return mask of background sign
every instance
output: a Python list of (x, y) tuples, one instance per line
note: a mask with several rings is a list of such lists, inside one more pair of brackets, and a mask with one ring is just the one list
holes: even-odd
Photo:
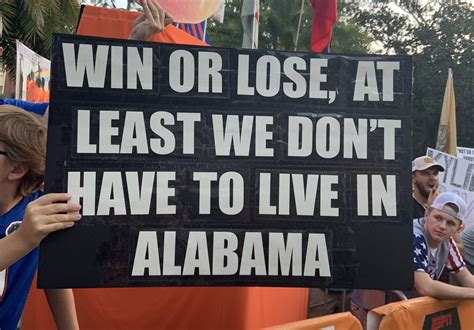
[(427, 155), (431, 157), (439, 163), (445, 168), (445, 172), (439, 172), (439, 184), (441, 192), (449, 191), (457, 194), (466, 202), (467, 208), (465, 219), (465, 224), (466, 228), (474, 223), (474, 163), (466, 159), (453, 156), (434, 149), (428, 148), (427, 151)]
[(412, 117), (411, 110), (412, 64), (410, 56), (356, 56), (226, 49), (56, 35), (54, 39), (52, 94), (49, 127), (46, 184), (46, 191), (68, 191), (82, 204), (83, 220), (74, 228), (50, 236), (41, 245), (39, 283), (41, 287), (80, 287), (202, 285), (310, 286), (346, 288), (408, 288), (412, 285), (411, 148)]
[(457, 148), (458, 157), (465, 159), (472, 163), (474, 162), (474, 148), (458, 147)]
[(16, 42), (16, 56), (17, 60), (16, 67), (16, 85), (15, 98), (19, 100), (23, 100), (40, 103), (43, 102), (49, 102), (49, 97), (50, 65), (50, 61), (36, 53), (18, 40)]

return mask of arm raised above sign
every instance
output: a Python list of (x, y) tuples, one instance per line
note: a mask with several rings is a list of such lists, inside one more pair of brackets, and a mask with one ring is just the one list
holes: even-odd
[(138, 40), (147, 40), (157, 33), (161, 32), (165, 27), (167, 25), (174, 21), (160, 6), (157, 2), (150, 0), (142, 0), (141, 3), (143, 7), (143, 14), (138, 17), (133, 23), (131, 33), (130, 31), (129, 39)]

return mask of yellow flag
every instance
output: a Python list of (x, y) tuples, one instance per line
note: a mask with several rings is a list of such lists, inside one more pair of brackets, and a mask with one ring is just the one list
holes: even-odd
[(454, 87), (452, 71), (450, 68), (448, 72), (448, 77), (445, 89), (441, 115), (440, 120), (437, 140), (436, 149), (455, 156), (457, 155), (457, 143), (456, 124), (455, 101)]

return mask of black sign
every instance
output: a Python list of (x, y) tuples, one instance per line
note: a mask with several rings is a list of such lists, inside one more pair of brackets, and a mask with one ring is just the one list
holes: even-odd
[(46, 179), (46, 192), (69, 191), (82, 205), (83, 220), (73, 228), (51, 235), (41, 245), (39, 279), (40, 287), (95, 287), (130, 286), (217, 285), (296, 286), (351, 288), (410, 288), (412, 283), (411, 132), (412, 59), (405, 56), (360, 56), (228, 49), (56, 35), (53, 39), (52, 94), (50, 109)]

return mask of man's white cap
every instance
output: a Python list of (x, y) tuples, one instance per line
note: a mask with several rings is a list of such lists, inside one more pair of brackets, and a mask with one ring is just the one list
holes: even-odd
[[(431, 207), (439, 210), (460, 220), (464, 222), (464, 218), (467, 208), (467, 207), (463, 199), (457, 195), (451, 192), (445, 192), (438, 195), (432, 203)], [(453, 204), (457, 207), (457, 211), (448, 205), (449, 204)]]
[(445, 168), (430, 157), (428, 156), (422, 156), (417, 158), (412, 161), (412, 173), (416, 171), (422, 171), (432, 167), (436, 166), (440, 172), (446, 171), (445, 170)]

